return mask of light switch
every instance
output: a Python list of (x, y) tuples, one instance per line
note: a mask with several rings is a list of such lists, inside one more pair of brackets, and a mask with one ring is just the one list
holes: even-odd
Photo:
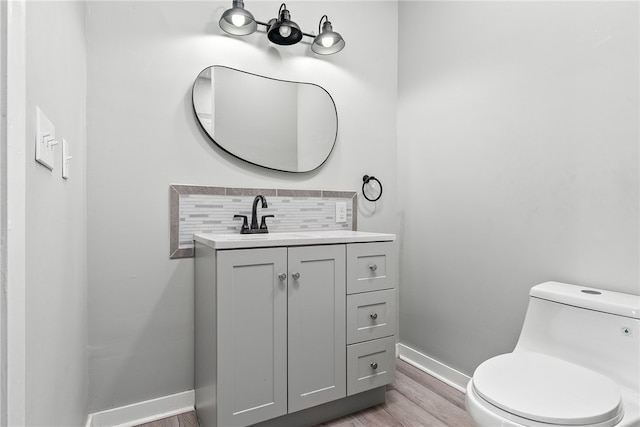
[(347, 206), (346, 202), (337, 202), (336, 205), (336, 223), (345, 223), (347, 220)]
[(55, 146), (59, 143), (55, 139), (55, 127), (40, 108), (36, 106), (36, 153), (35, 160), (52, 171), (54, 169), (55, 155)]
[(63, 137), (62, 142), (62, 176), (65, 180), (69, 178), (69, 165), (70, 161), (73, 157), (69, 155), (69, 149), (67, 141)]

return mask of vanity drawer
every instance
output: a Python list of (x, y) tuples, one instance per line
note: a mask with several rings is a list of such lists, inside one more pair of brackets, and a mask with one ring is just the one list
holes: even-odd
[(395, 264), (393, 258), (393, 242), (378, 242), (374, 243), (369, 243), (347, 244), (347, 294), (393, 288), (395, 285)]
[(396, 316), (395, 307), (395, 289), (389, 289), (388, 290), (360, 293), (347, 296), (347, 344), (351, 344), (364, 341), (371, 340), (388, 336), (395, 334), (395, 320)]
[(382, 386), (392, 382), (395, 374), (395, 336), (375, 340), (347, 346), (347, 395), (351, 395)]

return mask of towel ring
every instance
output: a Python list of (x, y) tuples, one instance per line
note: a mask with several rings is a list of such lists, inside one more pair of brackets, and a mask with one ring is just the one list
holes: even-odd
[[(380, 199), (382, 195), (383, 191), (383, 187), (380, 181), (376, 178), (374, 176), (364, 175), (363, 178), (362, 193), (365, 198), (369, 201), (374, 202)], [(377, 182), (380, 189), (380, 191), (377, 197), (373, 198), (369, 198), (366, 193), (365, 190), (365, 186), (371, 181), (375, 181)]]

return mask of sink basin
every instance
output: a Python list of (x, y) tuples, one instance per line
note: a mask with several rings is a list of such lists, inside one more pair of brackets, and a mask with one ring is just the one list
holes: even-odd
[(375, 233), (360, 232), (347, 230), (326, 230), (328, 231), (284, 232), (276, 232), (261, 234), (209, 234), (205, 233), (193, 235), (195, 240), (216, 249), (224, 249), (281, 246), (312, 245), (380, 241), (386, 240), (391, 242), (395, 239), (394, 235)]
[(295, 233), (283, 232), (273, 232), (275, 233), (253, 234), (230, 234), (225, 236), (226, 239), (231, 240), (266, 240), (282, 239), (309, 238), (315, 236), (312, 234)]
[(270, 239), (269, 234), (245, 234), (241, 235), (231, 235), (234, 236), (230, 239), (232, 239), (253, 240), (261, 240)]

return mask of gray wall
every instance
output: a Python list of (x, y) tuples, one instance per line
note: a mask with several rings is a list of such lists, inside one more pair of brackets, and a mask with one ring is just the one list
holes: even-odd
[[(638, 294), (638, 3), (566, 2), (368, 2), (363, 20), (363, 2), (288, 2), (293, 17), (306, 32), (316, 28), (319, 17), (326, 13), (348, 42), (344, 52), (332, 57), (316, 59), (305, 46), (273, 47), (261, 33), (238, 39), (221, 34), (216, 21), (230, 2), (91, 2), (86, 3), (86, 32), (83, 2), (27, 2), (28, 137), (33, 140), (35, 104), (41, 106), (72, 145), (72, 178), (67, 182), (33, 162), (33, 146), (29, 146), (27, 169), (27, 409), (29, 425), (79, 425), (85, 421), (88, 371), (90, 412), (193, 389), (193, 263), (191, 259), (169, 260), (168, 185), (174, 183), (238, 187), (266, 187), (359, 190), (364, 173), (377, 175), (385, 184), (385, 196), (375, 205), (360, 199), (359, 230), (401, 233), (401, 342), (469, 374), (486, 357), (512, 349), (523, 319), (529, 286), (550, 278)], [(332, 93), (339, 112), (339, 138), (332, 158), (318, 171), (299, 176), (263, 170), (234, 159), (209, 143), (196, 124), (190, 101), (191, 84), (200, 70), (216, 63), (278, 78), (316, 82)], [(254, 2), (250, 9), (261, 20), (274, 15), (280, 2)], [(85, 211), (85, 139), (92, 141), (87, 150)], [(90, 329), (87, 367), (87, 321)]]
[(639, 107), (639, 39), (637, 2), (403, 2), (399, 6), (398, 164), (401, 212), (404, 230), (401, 256), (400, 338), (401, 342), (469, 375), (487, 357), (513, 349), (526, 309), (529, 287), (545, 280), (555, 280), (639, 294)]
[[(61, 426), (82, 425), (86, 422), (88, 381), (87, 355), (86, 264), (85, 151), (86, 79), (85, 2), (28, 2), (26, 6), (26, 81), (27, 87), (26, 204), (26, 420), (29, 426)], [(65, 138), (69, 144), (72, 158), (70, 179), (63, 180), (61, 174), (61, 145), (57, 147), (55, 168), (52, 172), (35, 162), (35, 106), (39, 105), (55, 125), (57, 139)]]
[[(193, 259), (169, 260), (169, 185), (173, 183), (236, 187), (315, 189), (359, 191), (363, 174), (374, 174), (385, 184), (385, 195), (377, 205), (361, 200), (358, 227), (366, 231), (396, 232), (396, 160), (397, 4), (393, 2), (370, 2), (364, 12), (362, 2), (287, 2), (293, 18), (305, 31), (316, 31), (319, 18), (326, 13), (348, 44), (342, 53), (328, 58), (314, 58), (307, 43), (289, 47), (272, 46), (261, 32), (242, 38), (223, 35), (216, 22), (231, 2), (95, 2), (87, 2), (87, 35), (88, 43), (87, 128), (89, 143), (87, 154), (88, 224), (90, 412), (193, 389)], [(333, 95), (339, 113), (339, 137), (333, 154), (319, 171), (303, 174), (288, 174), (270, 171), (241, 162), (212, 145), (199, 129), (191, 105), (191, 86), (200, 70), (215, 63), (281, 79), (315, 82)], [(281, 2), (252, 2), (250, 11), (263, 21), (275, 15)]]

